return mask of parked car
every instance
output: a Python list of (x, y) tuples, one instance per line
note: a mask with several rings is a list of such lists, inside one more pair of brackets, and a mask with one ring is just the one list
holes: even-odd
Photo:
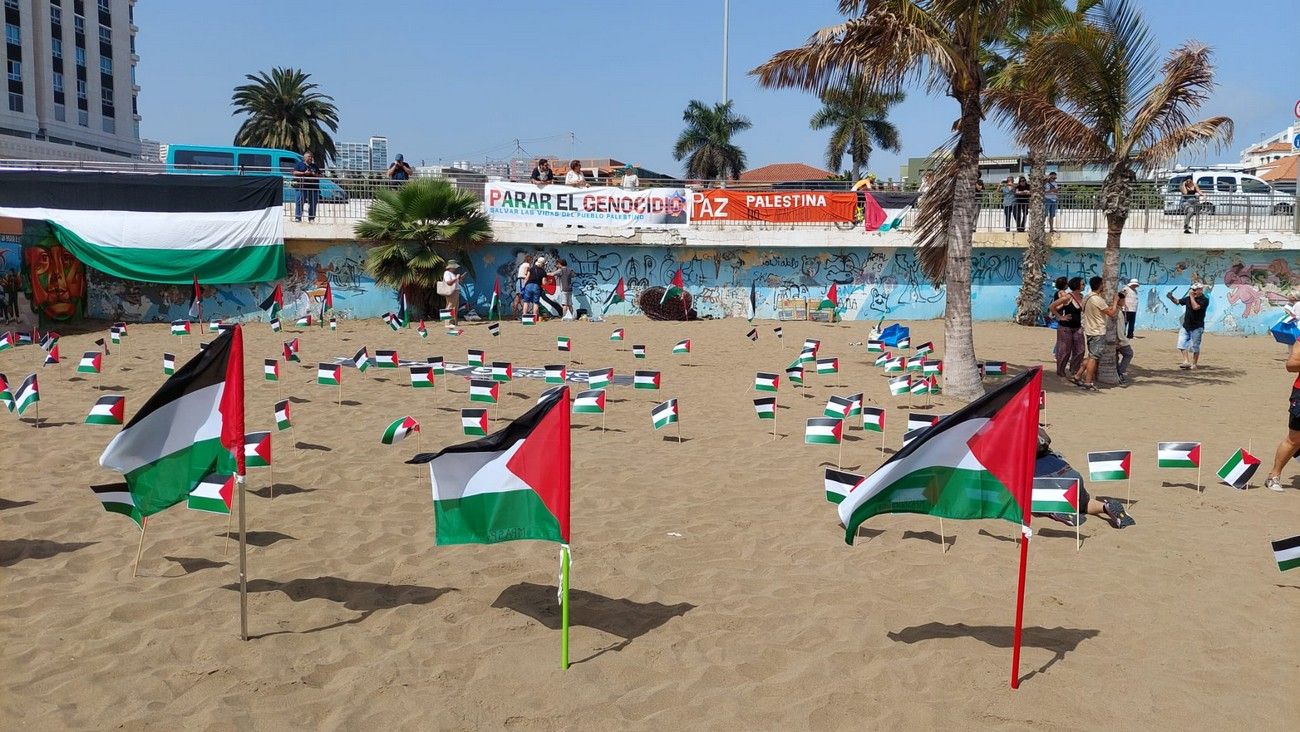
[[(285, 180), (285, 201), (292, 200), (292, 172), (302, 158), (299, 154), (286, 150), (248, 147), (171, 144), (168, 148), (166, 160), (167, 172), (172, 173), (223, 175), (281, 175)], [(346, 202), (348, 198), (347, 192), (328, 178), (320, 178), (320, 201), (335, 203)]]
[(1242, 173), (1227, 171), (1191, 171), (1170, 177), (1164, 188), (1163, 210), (1166, 215), (1180, 215), (1184, 213), (1180, 187), (1188, 178), (1194, 178), (1201, 191), (1200, 213), (1207, 215), (1292, 215), (1295, 204), (1294, 195), (1280, 191), (1257, 177)]

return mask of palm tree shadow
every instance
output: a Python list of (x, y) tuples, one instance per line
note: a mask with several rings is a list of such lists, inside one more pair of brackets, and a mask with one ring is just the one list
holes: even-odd
[[(247, 582), (247, 591), (251, 593), (281, 592), (293, 602), (321, 599), (341, 604), (346, 609), (359, 612), (357, 616), (307, 630), (283, 630), (266, 633), (251, 637), (260, 638), (283, 634), (303, 634), (319, 632), (362, 622), (377, 611), (394, 609), (402, 606), (430, 604), (443, 595), (458, 589), (409, 585), (393, 585), (351, 580), (329, 576), (306, 579), (295, 579), (287, 582), (265, 579), (257, 579)], [(229, 590), (239, 591), (237, 582), (222, 587)]]
[[(1010, 626), (972, 626), (960, 623), (950, 624), (934, 622), (905, 628), (897, 632), (887, 632), (889, 640), (911, 644), (927, 640), (969, 637), (998, 648), (1011, 648), (1014, 640), (1014, 628)], [(1022, 646), (1045, 649), (1053, 653), (1053, 657), (1040, 668), (1021, 677), (1021, 682), (1043, 672), (1074, 650), (1084, 641), (1098, 636), (1101, 631), (1093, 629), (1048, 628), (1036, 627), (1023, 627)]]
[[(634, 640), (658, 628), (674, 618), (682, 616), (697, 606), (689, 603), (666, 605), (656, 602), (643, 603), (624, 598), (611, 598), (583, 590), (570, 589), (570, 625), (592, 628), (624, 639), (572, 663), (577, 664), (592, 660), (605, 653), (622, 651)], [(522, 582), (505, 589), (493, 603), (491, 607), (509, 609), (532, 618), (552, 630), (560, 629), (561, 618), (556, 586)]]
[(0, 541), (0, 567), (12, 566), (26, 559), (36, 560), (52, 558), (60, 554), (68, 552), (74, 552), (99, 542), (74, 542), (64, 543), (42, 539), (7, 539)]

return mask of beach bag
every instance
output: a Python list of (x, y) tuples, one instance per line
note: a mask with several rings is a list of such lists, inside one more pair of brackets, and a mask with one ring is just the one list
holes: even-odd
[(1288, 318), (1279, 322), (1270, 328), (1270, 332), (1278, 343), (1290, 346), (1295, 343), (1298, 336), (1300, 336), (1300, 328), (1294, 320)]
[(441, 296), (446, 297), (455, 294), (456, 290), (456, 286), (448, 283), (440, 279), (435, 286), (436, 293)]

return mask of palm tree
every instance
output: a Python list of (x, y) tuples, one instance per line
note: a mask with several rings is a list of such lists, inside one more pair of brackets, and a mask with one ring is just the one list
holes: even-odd
[(299, 152), (312, 152), (322, 166), (335, 155), (335, 145), (330, 133), (338, 132), (338, 113), (332, 97), (318, 92), (318, 84), (307, 82), (311, 75), (297, 69), (275, 67), (269, 74), (261, 72), (244, 76), (250, 83), (236, 87), (232, 96), (233, 115), (248, 114), (234, 137), (234, 145), (283, 149)]
[(734, 134), (752, 128), (752, 122), (748, 118), (734, 114), (732, 101), (716, 104), (710, 107), (698, 100), (691, 100), (682, 114), (686, 127), (677, 140), (673, 152), (675, 160), (686, 160), (685, 171), (687, 177), (708, 180), (727, 179), (737, 179), (746, 166), (746, 154), (731, 141)]
[(857, 181), (862, 170), (867, 167), (874, 145), (891, 152), (899, 152), (901, 148), (898, 128), (887, 120), (888, 109), (904, 100), (903, 92), (875, 93), (855, 75), (849, 78), (842, 87), (828, 89), (821, 95), (822, 107), (810, 118), (810, 127), (815, 130), (832, 129), (826, 152), (827, 165), (830, 170), (839, 171), (844, 154), (851, 159), (851, 179)]
[[(1171, 162), (1184, 150), (1227, 145), (1234, 127), (1231, 118), (1218, 116), (1192, 121), (1214, 87), (1210, 48), (1190, 41), (1171, 51), (1160, 65), (1155, 42), (1139, 11), (1126, 0), (1105, 0), (1087, 13), (1088, 27), (1076, 27), (1048, 37), (1044, 45), (1044, 56), (1053, 59), (1060, 97), (1056, 104), (1038, 88), (996, 90), (990, 98), (1015, 116), (1025, 141), (1073, 159), (1099, 162), (1109, 167), (1099, 195), (1108, 226), (1102, 271), (1106, 298), (1113, 298), (1119, 271), (1119, 247), (1132, 202), (1132, 189), (1138, 170), (1154, 170)], [(1097, 377), (1104, 383), (1116, 383), (1113, 348), (1107, 347)], [(1114, 338), (1114, 328), (1108, 329), (1108, 347)]]
[(492, 234), (490, 222), (482, 210), (479, 200), (469, 192), (458, 190), (449, 181), (438, 179), (415, 179), (398, 188), (379, 190), (365, 218), (356, 223), (354, 230), (358, 239), (375, 242), (366, 255), (365, 270), (379, 283), (405, 293), (411, 302), (419, 305), (425, 314), (435, 312), (438, 301), (435, 288), (452, 253), (468, 268), (470, 262), (467, 252), (473, 246), (488, 241)]
[(953, 154), (936, 170), (934, 185), (921, 201), (917, 239), (918, 257), (927, 277), (946, 286), (944, 390), (961, 399), (971, 400), (984, 393), (975, 360), (971, 314), (971, 238), (977, 213), (974, 185), (978, 175), (983, 94), (986, 83), (984, 64), (989, 48), (1005, 35), (1014, 18), (1032, 18), (1049, 4), (1045, 0), (839, 0), (839, 10), (848, 17), (843, 23), (818, 30), (801, 47), (780, 52), (753, 71), (764, 86), (800, 88), (820, 92), (839, 86), (857, 73), (872, 90), (894, 90), (916, 81), (929, 91), (948, 95), (957, 102), (960, 114), (954, 126)]

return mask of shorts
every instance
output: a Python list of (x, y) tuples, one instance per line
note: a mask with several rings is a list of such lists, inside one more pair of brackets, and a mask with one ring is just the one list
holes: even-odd
[(533, 283), (529, 283), (524, 286), (522, 297), (523, 302), (531, 304), (536, 304), (540, 301), (541, 290), (540, 285)]
[(1086, 352), (1088, 357), (1095, 359), (1100, 359), (1105, 347), (1105, 335), (1099, 335), (1095, 336), (1089, 335), (1084, 337), (1086, 338)]
[(1190, 332), (1180, 327), (1177, 345), (1177, 349), (1181, 351), (1186, 350), (1190, 351), (1194, 353), (1199, 353), (1201, 349), (1201, 342), (1204, 330), (1204, 327), (1195, 329)]
[(1056, 216), (1058, 203), (1056, 199), (1045, 199), (1044, 203), (1045, 207), (1045, 215), (1050, 218)]
[(572, 307), (572, 290), (562, 290), (560, 292), (561, 300), (562, 304)]
[(1289, 413), (1288, 428), (1293, 431), (1300, 431), (1300, 389), (1293, 387), (1290, 400)]

